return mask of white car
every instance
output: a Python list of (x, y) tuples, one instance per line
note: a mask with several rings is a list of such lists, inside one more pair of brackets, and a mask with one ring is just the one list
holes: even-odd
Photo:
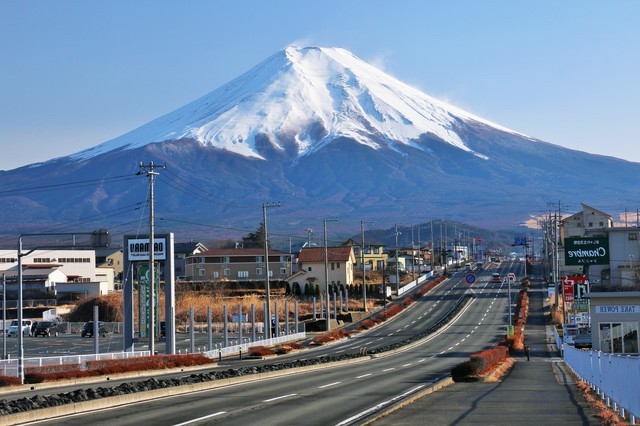
[[(9, 326), (7, 332), (7, 336), (10, 336), (17, 335), (19, 327), (18, 326), (18, 320), (13, 320)], [(31, 330), (32, 322), (31, 320), (23, 320), (22, 323), (22, 330), (23, 336), (28, 336), (31, 334)]]

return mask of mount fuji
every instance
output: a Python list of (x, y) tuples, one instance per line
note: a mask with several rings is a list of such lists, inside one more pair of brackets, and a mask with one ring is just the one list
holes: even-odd
[(202, 232), (247, 227), (254, 229), (262, 220), (260, 205), (279, 200), (285, 208), (278, 214), (282, 229), (301, 229), (330, 215), (351, 226), (362, 218), (373, 219), (377, 226), (425, 221), (430, 218), (448, 218), (496, 228), (514, 227), (553, 201), (629, 206), (638, 204), (640, 163), (566, 149), (503, 127), (433, 98), (339, 48), (293, 47), (280, 51), (237, 78), (201, 98), (114, 139), (78, 153), (0, 173), (3, 188), (0, 197), (5, 206), (5, 232), (26, 232), (66, 223), (81, 224), (102, 221), (102, 225), (130, 232), (128, 221), (141, 214), (132, 211), (147, 199), (147, 181), (141, 173), (140, 163), (162, 164), (156, 186), (156, 213), (166, 231), (199, 227)]

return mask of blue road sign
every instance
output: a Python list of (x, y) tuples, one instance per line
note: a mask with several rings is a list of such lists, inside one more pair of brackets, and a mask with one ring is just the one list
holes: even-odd
[(473, 284), (475, 282), (476, 278), (474, 274), (470, 273), (466, 275), (465, 279), (468, 284)]

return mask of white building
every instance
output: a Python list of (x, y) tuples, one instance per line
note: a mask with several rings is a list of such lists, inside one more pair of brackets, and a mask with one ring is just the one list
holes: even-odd
[[(114, 271), (110, 268), (96, 268), (95, 250), (35, 250), (22, 257), (23, 275), (23, 291), (27, 290), (35, 294), (40, 293), (54, 293), (57, 297), (61, 297), (61, 293), (73, 293), (80, 297), (103, 295), (114, 290)], [(17, 250), (0, 250), (0, 273), (6, 276), (8, 293), (17, 292), (18, 268)]]

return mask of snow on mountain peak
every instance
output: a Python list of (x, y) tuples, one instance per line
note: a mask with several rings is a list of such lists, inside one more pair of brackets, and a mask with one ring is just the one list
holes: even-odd
[(476, 121), (510, 133), (514, 132), (439, 101), (404, 83), (363, 61), (345, 49), (333, 48), (291, 46), (273, 55), (247, 72), (203, 97), (121, 136), (71, 156), (77, 158), (87, 158), (116, 149), (133, 149), (150, 143), (187, 138), (249, 157), (263, 158), (256, 146), (256, 136), (267, 135), (276, 149), (284, 151), (291, 140), (295, 141), (298, 156), (312, 152), (338, 137), (346, 137), (376, 149), (387, 143), (392, 148), (398, 143), (411, 145), (421, 134), (430, 134), (463, 150), (471, 152), (455, 132), (454, 125), (457, 120)]

